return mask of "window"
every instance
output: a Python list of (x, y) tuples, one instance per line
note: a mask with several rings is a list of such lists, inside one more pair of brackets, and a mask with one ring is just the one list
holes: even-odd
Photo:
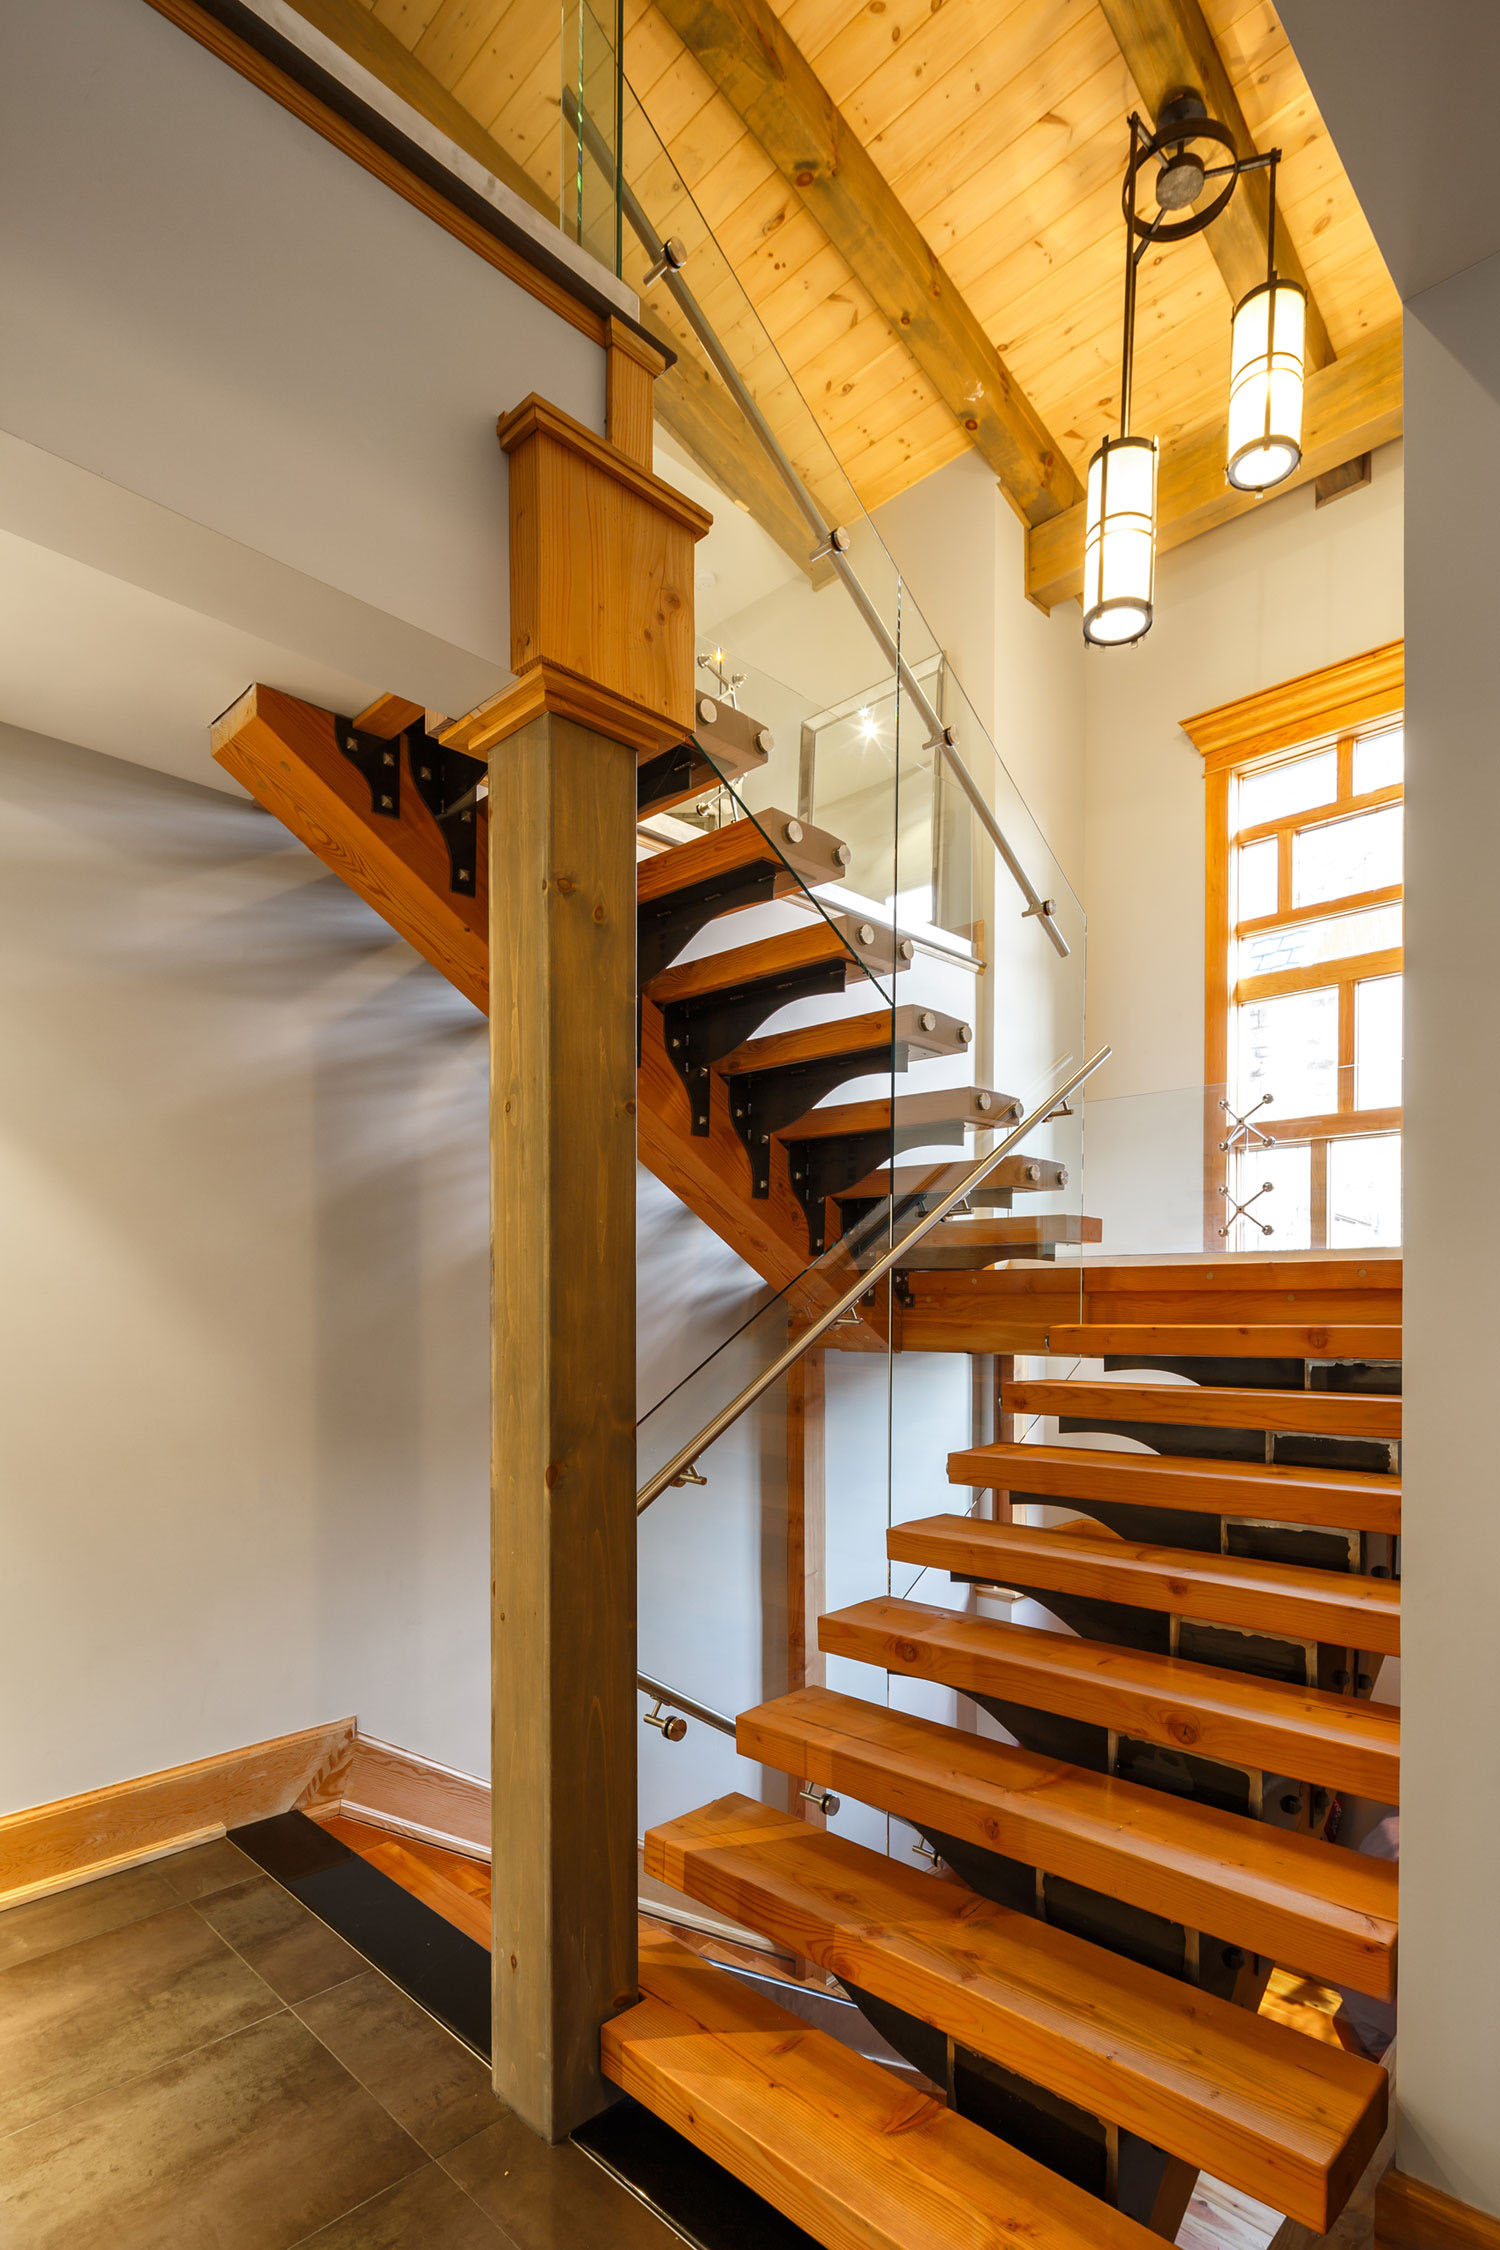
[(1208, 886), (1205, 1080), (1207, 1117), (1205, 1247), (1236, 1250), (1371, 1249), (1400, 1241), (1403, 759), (1400, 643), (1185, 723), (1205, 758), (1208, 787)]

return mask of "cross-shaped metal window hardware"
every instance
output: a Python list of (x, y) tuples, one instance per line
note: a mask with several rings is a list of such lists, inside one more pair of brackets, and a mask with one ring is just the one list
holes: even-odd
[(1218, 1144), (1221, 1152), (1233, 1151), (1244, 1134), (1243, 1153), (1248, 1153), (1258, 1147), (1273, 1145), (1274, 1137), (1249, 1122), (1260, 1110), (1272, 1103), (1274, 1096), (1268, 1092), (1242, 1116), (1233, 1111), (1227, 1099), (1221, 1097), (1218, 1107), (1230, 1119), (1230, 1129), (1227, 1137)]
[(1235, 1199), (1227, 1185), (1220, 1185), (1219, 1194), (1231, 1205), (1225, 1224), (1217, 1229), (1220, 1238), (1227, 1237), (1236, 1221), (1241, 1218), (1268, 1238), (1274, 1231), (1273, 1227), (1255, 1217), (1251, 1207), (1263, 1195), (1274, 1191), (1274, 1181), (1266, 1180), (1255, 1192), (1240, 1202)]

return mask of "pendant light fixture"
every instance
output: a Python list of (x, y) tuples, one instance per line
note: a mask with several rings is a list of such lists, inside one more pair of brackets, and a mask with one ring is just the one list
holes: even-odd
[[(1083, 581), (1083, 632), (1090, 645), (1117, 646), (1140, 640), (1153, 619), (1158, 449), (1156, 439), (1132, 434), (1131, 419), (1138, 269), (1147, 248), (1200, 234), (1227, 207), (1243, 172), (1270, 170), (1267, 278), (1240, 301), (1232, 318), (1227, 480), (1240, 489), (1263, 492), (1289, 476), (1299, 463), (1307, 296), (1299, 285), (1279, 279), (1275, 265), (1275, 183), (1280, 151), (1238, 158), (1230, 129), (1209, 116), (1200, 96), (1183, 91), (1164, 103), (1153, 134), (1134, 113), (1122, 200), (1127, 233), (1119, 437), (1105, 437), (1088, 466)], [(1142, 218), (1137, 201), (1140, 174), (1155, 161), (1155, 216)], [(1226, 161), (1209, 163), (1207, 155), (1226, 151)]]

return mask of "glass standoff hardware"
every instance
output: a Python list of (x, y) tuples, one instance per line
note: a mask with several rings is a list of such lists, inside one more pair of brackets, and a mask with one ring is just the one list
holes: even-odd
[(1269, 1091), (1242, 1116), (1234, 1112), (1227, 1098), (1221, 1098), (1217, 1106), (1230, 1120), (1229, 1136), (1219, 1142), (1220, 1153), (1226, 1153), (1235, 1149), (1241, 1135), (1245, 1135), (1242, 1152), (1247, 1154), (1260, 1147), (1274, 1146), (1274, 1137), (1250, 1122), (1259, 1111), (1273, 1102), (1274, 1096)]
[(841, 1799), (832, 1792), (818, 1787), (811, 1783), (805, 1783), (800, 1792), (800, 1797), (816, 1806), (827, 1817), (831, 1818), (841, 1810)]
[(850, 534), (845, 527), (835, 525), (830, 527), (823, 542), (809, 558), (810, 562), (817, 562), (835, 555), (847, 555), (851, 546)]
[(1227, 1237), (1236, 1221), (1243, 1218), (1266, 1238), (1274, 1233), (1273, 1226), (1258, 1219), (1250, 1208), (1264, 1195), (1274, 1191), (1275, 1182), (1266, 1179), (1260, 1187), (1242, 1201), (1236, 1201), (1227, 1185), (1221, 1185), (1218, 1192), (1230, 1206), (1225, 1223), (1216, 1230), (1220, 1238)]
[(677, 274), (683, 270), (687, 262), (687, 250), (681, 239), (675, 236), (669, 236), (662, 241), (659, 254), (646, 271), (642, 284), (643, 289), (649, 289), (669, 273)]

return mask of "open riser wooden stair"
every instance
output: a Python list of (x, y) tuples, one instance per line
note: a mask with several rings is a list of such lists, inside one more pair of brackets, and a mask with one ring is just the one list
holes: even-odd
[[(1095, 2200), (1099, 2241), (1121, 2221), (1170, 2239), (1202, 2168), (1318, 2233), (1332, 2225), (1380, 2142), (1387, 2111), (1379, 2063), (1258, 2012), (1273, 1968), (1388, 2002), (1395, 1988), (1397, 1869), (1336, 1841), (1341, 1817), (1398, 1802), (1399, 1718), (1376, 1693), (1381, 1662), (1399, 1653), (1399, 1260), (1172, 1263), (913, 1275), (900, 1331), (926, 1348), (1072, 1354), (1083, 1331), (1101, 1370), (1011, 1380), (1002, 1405), (1025, 1438), (952, 1454), (953, 1511), (892, 1526), (887, 1560), (923, 1598), (878, 1593), (820, 1619), (820, 1648), (870, 1667), (868, 1692), (808, 1685), (739, 1716), (739, 1753), (787, 1777), (790, 1813), (731, 1796), (653, 1829), (645, 1846), (650, 1874), (831, 1974), (1009, 2166), (1019, 2157)], [(888, 1814), (935, 1856), (923, 1867), (894, 1833), (887, 1856), (805, 1817), (804, 1789)], [(957, 1725), (903, 1708), (918, 1684), (952, 1691)], [(970, 1491), (1009, 1495), (995, 1515), (963, 1512)], [(933, 2225), (934, 2243), (1013, 2239)], [(817, 2212), (782, 2201), (816, 2235)], [(605, 2051), (630, 2046), (627, 2016)], [(830, 2231), (825, 2241), (901, 2239)]]
[[(962, 1061), (974, 1039), (970, 1023), (906, 995), (915, 949), (885, 921), (817, 909), (811, 893), (844, 877), (850, 853), (838, 839), (787, 813), (768, 809), (657, 846), (661, 813), (692, 804), (766, 761), (756, 722), (720, 703), (694, 738), (666, 752), (642, 750), (636, 771), (643, 842), (637, 873), (639, 1157), (775, 1289), (796, 1286), (809, 1306), (837, 1294), (848, 1278), (803, 1277), (810, 1262), (887, 1201), (892, 1156), (916, 1149), (963, 1152), (976, 1132), (1001, 1129), (1018, 1115), (1012, 1095), (979, 1084), (921, 1087), (923, 1065)], [(454, 723), (392, 695), (349, 720), (264, 686), (252, 688), (213, 730), (216, 759), (481, 1011), (489, 1001), (488, 856), (484, 711)], [(1066, 1185), (1066, 1169), (1048, 1158), (1018, 1157), (990, 1178), (981, 1208), (956, 1213), (913, 1252), (922, 1269), (969, 1272), (1022, 1252), (1044, 1257), (1098, 1233), (1068, 1213), (1030, 1217), (1012, 1201)], [(901, 1181), (913, 1219), (952, 1182), (953, 1170), (935, 1157)], [(749, 909), (791, 899), (803, 910), (794, 928), (740, 939), (735, 921)], [(824, 999), (828, 1020), (777, 1029), (782, 1010)], [(835, 1101), (843, 1086), (884, 1079), (874, 1097)], [(845, 1349), (875, 1340), (863, 1322), (837, 1337)], [(708, 930), (720, 943), (709, 953), (693, 945)]]

